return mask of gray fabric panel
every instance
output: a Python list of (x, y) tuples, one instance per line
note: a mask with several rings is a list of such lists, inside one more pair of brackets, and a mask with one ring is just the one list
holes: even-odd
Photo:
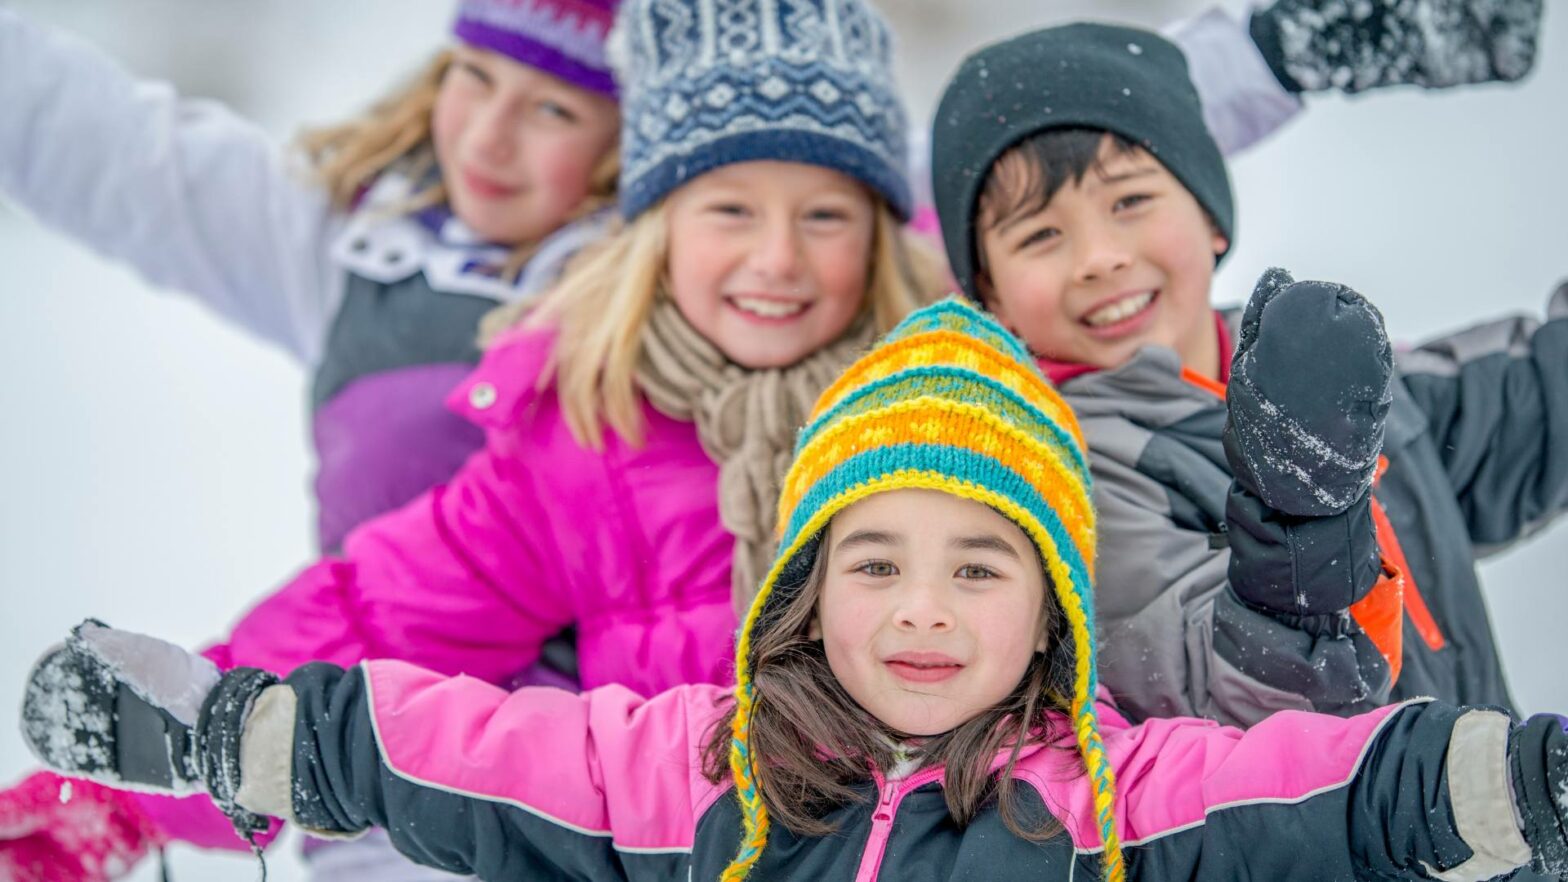
[(496, 301), (482, 296), (434, 291), (421, 272), (397, 282), (385, 284), (350, 275), (344, 298), (332, 326), (312, 387), (312, 408), (318, 408), (354, 380), (366, 375), (415, 365), (445, 363), (477, 363), (480, 354), (476, 342), (478, 320), (496, 306)]

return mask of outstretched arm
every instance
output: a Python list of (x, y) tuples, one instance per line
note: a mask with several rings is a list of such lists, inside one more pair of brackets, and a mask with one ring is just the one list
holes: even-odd
[(1132, 868), (1150, 873), (1146, 878), (1427, 879), (1470, 882), (1504, 876), (1525, 865), (1553, 876), (1568, 872), (1568, 838), (1563, 829), (1566, 808), (1554, 799), (1568, 781), (1568, 737), (1562, 717), (1537, 717), (1520, 726), (1498, 711), (1416, 700), (1347, 719), (1294, 712), (1278, 714), (1245, 731), (1185, 720), (1152, 720), (1123, 745), (1113, 734), (1109, 744), (1118, 773), (1118, 809)]
[(1520, 317), (1488, 323), (1437, 339), (1398, 356), (1401, 379), (1427, 417), (1430, 434), (1468, 524), (1471, 539), (1481, 553), (1495, 551), (1535, 531), (1568, 508), (1568, 287), (1566, 283), (1551, 297), (1546, 322)]
[(1403, 84), (1442, 88), (1522, 78), (1534, 64), (1543, 0), (1410, 0), (1398, 3), (1350, 3), (1343, 0), (1277, 0), (1240, 23), (1218, 8), (1168, 26), (1164, 31), (1187, 55), (1190, 74), (1201, 98), (1206, 123), (1224, 154), (1233, 156), (1275, 132), (1302, 111), (1302, 93), (1331, 90), (1352, 92)]
[(27, 696), (25, 734), (36, 755), (56, 768), (117, 786), (164, 790), (205, 789), (243, 832), (257, 829), (267, 814), (279, 815), (321, 835), (351, 835), (374, 825), (387, 828), (397, 848), (420, 863), (490, 879), (560, 872), (593, 879), (671, 878), (689, 858), (698, 811), (718, 793), (700, 777), (700, 747), (727, 691), (715, 686), (686, 687), (647, 701), (617, 686), (580, 695), (537, 686), (510, 693), (468, 677), (449, 678), (400, 662), (367, 662), (349, 670), (323, 663), (308, 665), (282, 680), (255, 669), (238, 669), (220, 677), (210, 665), (160, 641), (87, 623), (34, 671)]
[(288, 164), (283, 152), (264, 131), (214, 102), (183, 100), (166, 84), (137, 81), (86, 43), (36, 26), (0, 7), (0, 192), (42, 220), (108, 257), (127, 262), (152, 283), (186, 292), (234, 323), (309, 362), (316, 360), (340, 278), (328, 262), (325, 245), (333, 221), (325, 193)]

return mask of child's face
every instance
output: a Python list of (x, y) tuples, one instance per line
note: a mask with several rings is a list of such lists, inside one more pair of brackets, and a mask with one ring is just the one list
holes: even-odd
[[(987, 306), (1039, 354), (1053, 360), (1110, 368), (1126, 363), (1142, 346), (1154, 344), (1173, 348), (1187, 366), (1212, 376), (1218, 371), (1218, 340), (1208, 294), (1217, 255), (1229, 247), (1192, 195), (1158, 161), (1141, 149), (1122, 154), (1108, 139), (1100, 147), (1100, 166), (1089, 170), (1078, 185), (1069, 180), (1041, 211), (998, 220), (983, 217), (979, 233), (988, 268), (988, 281), (980, 285)], [(997, 174), (1007, 174), (1003, 163), (1023, 161), (1015, 155), (1000, 159)]]
[(1045, 580), (1033, 545), (1016, 524), (982, 504), (938, 491), (907, 489), (878, 494), (848, 507), (833, 519), (824, 547), (827, 569), (811, 637), (822, 639), (829, 666), (851, 697), (886, 725), (912, 736), (944, 734), (1007, 697), (1022, 679), (1033, 654), (1044, 649), (1042, 625)]
[(770, 161), (755, 161), (724, 166), (703, 174), (675, 190), (668, 199), (668, 281), (671, 298), (691, 325), (736, 364), (755, 369), (788, 366), (806, 358), (839, 338), (854, 320), (865, 298), (875, 226), (875, 203), (865, 188), (846, 175), (815, 165)]
[(432, 119), (434, 145), (454, 214), (483, 239), (503, 245), (539, 240), (561, 226), (589, 193), (593, 171), (617, 140), (620, 110), (611, 98), (568, 84), (537, 69), (488, 50), (460, 44), (455, 50), (453, 63), (441, 83)]

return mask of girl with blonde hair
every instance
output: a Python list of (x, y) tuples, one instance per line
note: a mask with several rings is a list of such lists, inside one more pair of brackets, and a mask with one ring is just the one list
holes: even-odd
[[(89, 47), (0, 9), (0, 194), (106, 255), (123, 259), (153, 284), (185, 292), (230, 321), (291, 353), (310, 371), (319, 545), (330, 552), (361, 522), (398, 507), (447, 477), (483, 443), (483, 431), (444, 406), (445, 395), (480, 359), (475, 337), (478, 319), (501, 304), (530, 300), (555, 279), (567, 258), (603, 231), (615, 194), (619, 100), (604, 50), (617, 0), (464, 0), (456, 5), (454, 40), (406, 84), (358, 119), (306, 135), (288, 149), (223, 106), (181, 99), (163, 84), (137, 82)], [(59, 779), (43, 774), (0, 794), (0, 877), (64, 882), (105, 878), (111, 866), (127, 867), (170, 835), (159, 815), (176, 809), (77, 786), (64, 802)], [(313, 862), (326, 876), (392, 879), (392, 875), (326, 866), (359, 847), (320, 853)], [(239, 842), (219, 823), (210, 837), (188, 836), (203, 844), (233, 848)], [(109, 830), (93, 847), (69, 844), (73, 829)]]

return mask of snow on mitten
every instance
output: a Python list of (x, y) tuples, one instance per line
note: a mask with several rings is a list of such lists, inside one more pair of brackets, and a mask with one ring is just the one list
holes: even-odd
[(178, 794), (206, 790), (247, 840), (267, 827), (266, 820), (240, 809), (232, 799), (239, 786), (239, 746), (244, 720), (256, 695), (278, 678), (259, 669), (241, 668), (223, 675), (212, 662), (156, 638), (113, 629), (91, 619), (76, 627), (64, 645), (47, 653), (30, 674), (23, 706), (23, 736), (34, 755), (51, 768), (119, 788)]
[(1384, 441), (1385, 421), (1392, 398), (1392, 352), (1379, 311), (1357, 293), (1343, 286), (1320, 282), (1294, 282), (1288, 272), (1275, 268), (1264, 272), (1244, 313), (1227, 393), (1228, 418), (1223, 437), (1226, 456), (1238, 482), (1274, 509), (1295, 516), (1324, 516), (1344, 512), (1370, 488)]
[(70, 780), (48, 772), (38, 772), (0, 794), (0, 880), (7, 882), (108, 882), (128, 874), (144, 856), (165, 844), (166, 838), (123, 793), (87, 780)]
[(1494, 81), (1516, 81), (1533, 67), (1544, 0), (1278, 0), (1272, 5), (1253, 14), (1250, 25), (1251, 36), (1281, 84), (1292, 91), (1340, 90), (1351, 93), (1384, 86), (1408, 84), (1436, 88)]
[(1509, 738), (1508, 755), (1515, 804), (1523, 835), (1532, 852), (1532, 868), (1541, 875), (1568, 879), (1568, 718), (1550, 714), (1543, 714), (1532, 717), (1512, 731)]

